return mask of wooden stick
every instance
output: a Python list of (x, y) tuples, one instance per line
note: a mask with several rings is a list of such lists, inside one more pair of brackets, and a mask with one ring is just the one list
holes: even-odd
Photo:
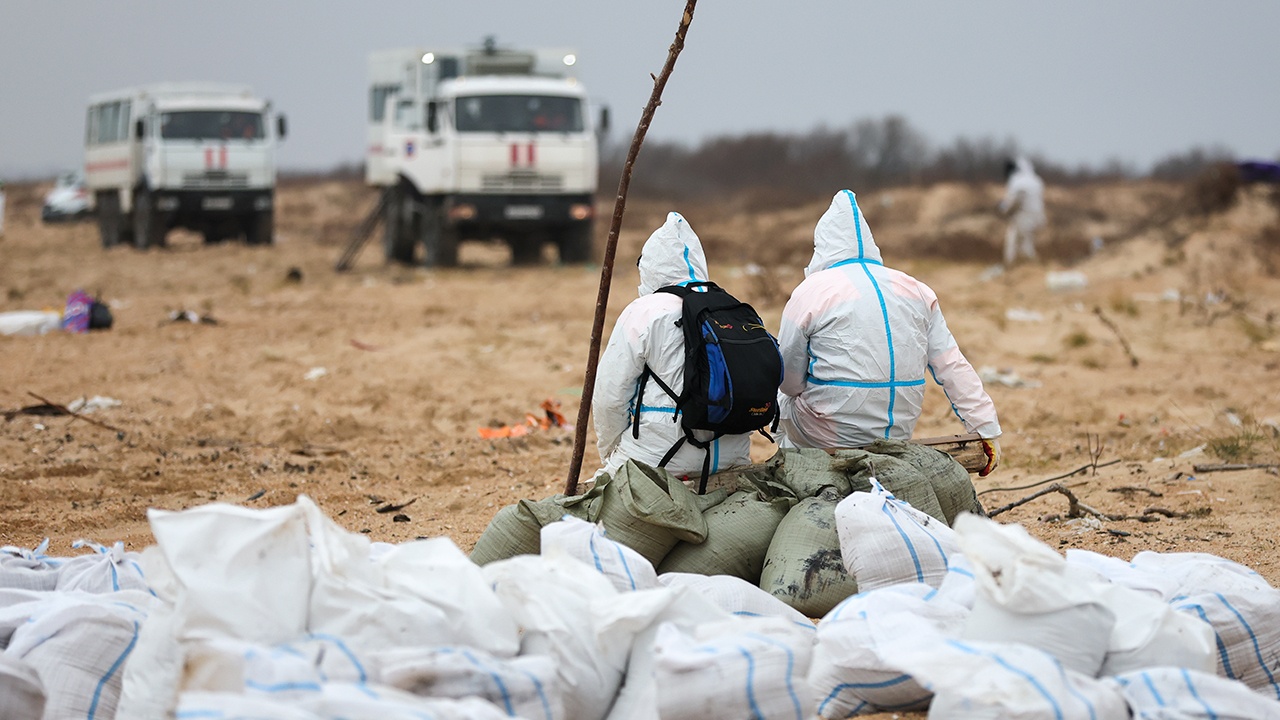
[(566, 496), (576, 494), (578, 479), (583, 461), (590, 408), (593, 396), (606, 308), (610, 288), (617, 243), (633, 166), (656, 109), (661, 103), (661, 95), (685, 42), (685, 38), (694, 13), (697, 0), (688, 0), (666, 61), (659, 75), (654, 78), (654, 87), (634, 134), (621, 176), (602, 266), (582, 395), (576, 421), (574, 445), (565, 491)]
[(1250, 464), (1213, 464), (1193, 465), (1193, 472), (1209, 472), (1238, 471), (1252, 469), (1257, 469), (1280, 468), (1280, 464), (1274, 463), (1252, 463)]
[(46, 404), (57, 409), (62, 413), (114, 432), (119, 435), (123, 435), (124, 431), (108, 424), (90, 418), (83, 414), (70, 410), (66, 406), (53, 402), (28, 390), (28, 394)]
[(1094, 312), (1104, 324), (1110, 329), (1120, 342), (1130, 361), (1132, 367), (1137, 367), (1139, 364), (1139, 360), (1133, 352), (1128, 343), (1115, 324), (1108, 318), (1104, 314), (1100, 307), (1095, 306)]

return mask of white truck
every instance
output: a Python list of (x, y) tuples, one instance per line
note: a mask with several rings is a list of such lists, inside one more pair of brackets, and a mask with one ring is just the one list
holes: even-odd
[(502, 240), (510, 246), (514, 264), (536, 263), (541, 258), (544, 242), (555, 243), (562, 263), (586, 262), (593, 257), (594, 197), (597, 185), (599, 134), (607, 131), (608, 110), (601, 107), (598, 123), (590, 115), (586, 90), (573, 74), (577, 57), (568, 49), (502, 50), (489, 37), (479, 49), (402, 48), (373, 52), (369, 58), (370, 100), (366, 158), (366, 182), (384, 190), (383, 243), (387, 261), (442, 267), (456, 266), (460, 240)]
[(128, 242), (140, 249), (164, 245), (168, 230), (181, 227), (201, 233), (207, 244), (242, 235), (249, 244), (263, 245), (273, 243), (276, 144), (286, 135), (285, 117), (272, 114), (271, 104), (244, 86), (188, 82), (156, 84), (94, 95), (89, 99), (86, 120), (85, 180), (95, 211), (104, 248)]

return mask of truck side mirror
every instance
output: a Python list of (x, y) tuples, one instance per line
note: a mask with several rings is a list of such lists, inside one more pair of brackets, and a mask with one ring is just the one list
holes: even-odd
[(144, 122), (141, 118), (135, 121), (134, 128), (134, 132), (136, 140), (141, 140), (144, 138), (145, 130)]
[(287, 122), (284, 114), (277, 115), (277, 135), (279, 139), (284, 139), (287, 134)]
[(610, 128), (610, 112), (608, 106), (603, 106), (600, 110), (600, 115), (598, 129), (599, 134), (603, 135), (608, 133)]
[(429, 133), (436, 134), (438, 127), (438, 114), (437, 103), (434, 101), (429, 101), (426, 106), (426, 127)]

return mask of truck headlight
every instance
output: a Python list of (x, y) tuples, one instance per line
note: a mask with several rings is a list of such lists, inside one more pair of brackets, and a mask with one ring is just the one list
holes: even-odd
[(175, 211), (179, 208), (180, 202), (177, 197), (169, 196), (162, 196), (156, 199), (155, 206), (158, 211), (165, 212)]
[(591, 204), (580, 203), (576, 203), (569, 206), (569, 215), (574, 220), (585, 220), (592, 217), (594, 208)]
[(470, 220), (476, 217), (477, 213), (476, 207), (471, 204), (462, 203), (449, 207), (447, 215), (450, 220), (459, 221), (463, 221)]
[(255, 210), (264, 210), (271, 209), (273, 204), (273, 200), (271, 196), (259, 196), (254, 199), (253, 206)]

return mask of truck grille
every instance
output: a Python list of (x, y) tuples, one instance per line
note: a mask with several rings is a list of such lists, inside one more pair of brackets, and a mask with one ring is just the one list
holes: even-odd
[(483, 175), (481, 179), (482, 190), (486, 192), (510, 192), (533, 191), (552, 192), (559, 191), (563, 185), (562, 177), (558, 175), (546, 175), (531, 171), (516, 170), (502, 174), (491, 174)]
[(215, 170), (198, 173), (188, 173), (183, 175), (183, 187), (187, 189), (231, 189), (248, 187), (248, 173), (220, 171)]

